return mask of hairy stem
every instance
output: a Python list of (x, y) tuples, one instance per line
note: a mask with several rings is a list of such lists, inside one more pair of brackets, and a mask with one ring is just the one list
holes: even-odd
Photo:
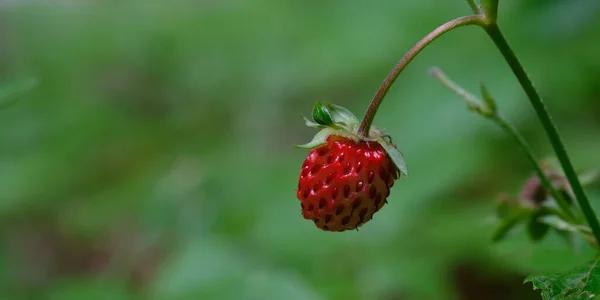
[(580, 182), (568, 155), (565, 147), (544, 103), (534, 87), (532, 83), (518, 59), (502, 34), (496, 23), (482, 25), (501, 53), (517, 78), (535, 110), (540, 121), (550, 140), (552, 146), (575, 195), (577, 201), (591, 229), (596, 240), (600, 242), (600, 225)]
[(398, 76), (415, 57), (427, 46), (432, 42), (444, 34), (456, 28), (468, 25), (484, 25), (484, 19), (479, 15), (472, 15), (458, 18), (450, 21), (440, 26), (419, 41), (415, 46), (411, 48), (397, 64), (386, 78), (380, 87), (369, 106), (360, 126), (357, 133), (362, 137), (368, 137), (370, 127), (377, 111), (383, 99)]
[(516, 140), (524, 151), (528, 159), (532, 165), (537, 175), (544, 186), (549, 192), (555, 200), (561, 209), (565, 213), (568, 220), (575, 221), (575, 218), (568, 202), (560, 194), (555, 188), (542, 169), (539, 164), (539, 161), (531, 148), (523, 136), (500, 114), (496, 114), (492, 119)]

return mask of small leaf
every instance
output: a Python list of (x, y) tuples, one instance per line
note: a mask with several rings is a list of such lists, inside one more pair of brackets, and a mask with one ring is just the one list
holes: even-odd
[(316, 102), (315, 106), (313, 107), (312, 116), (314, 121), (320, 125), (329, 126), (333, 125), (333, 122), (331, 114), (329, 110), (328, 106), (324, 105), (320, 102)]
[(483, 100), (485, 101), (488, 107), (491, 111), (495, 113), (497, 110), (496, 102), (495, 101), (484, 84), (482, 83), (480, 87)]
[(530, 237), (533, 241), (540, 241), (546, 236), (550, 229), (549, 225), (545, 223), (540, 221), (539, 218), (543, 217), (547, 213), (542, 210), (537, 210), (531, 214), (527, 224), (527, 230)]
[(524, 221), (530, 216), (531, 212), (530, 210), (523, 208), (517, 208), (510, 213), (506, 218), (504, 218), (493, 234), (492, 239), (493, 242), (497, 242), (502, 240), (515, 226)]
[(408, 176), (408, 171), (407, 166), (402, 153), (395, 147), (392, 143), (388, 142), (382, 138), (378, 138), (377, 141), (384, 149), (390, 157), (402, 175), (407, 176)]
[(525, 279), (525, 283), (532, 282), (534, 290), (540, 289), (543, 300), (568, 300), (591, 299), (596, 299), (600, 294), (600, 269), (598, 265), (600, 258), (599, 256), (596, 260), (585, 266), (578, 267), (568, 271), (559, 273), (548, 273), (536, 275), (530, 275)]

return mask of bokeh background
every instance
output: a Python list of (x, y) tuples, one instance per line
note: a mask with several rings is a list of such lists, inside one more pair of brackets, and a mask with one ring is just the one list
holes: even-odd
[[(301, 165), (307, 152), (292, 146), (310, 140), (315, 131), (305, 127), (300, 115), (308, 115), (315, 101), (328, 101), (345, 106), (361, 117), (378, 86), (401, 56), (421, 37), (446, 20), (471, 12), (464, 0), (388, 1), (170, 0), (0, 1), (0, 101), (5, 104), (0, 112), (0, 299), (244, 299), (540, 299), (522, 279), (530, 273), (563, 270), (590, 260), (594, 252), (586, 247), (575, 253), (553, 234), (540, 243), (531, 243), (522, 229), (516, 231), (504, 242), (492, 245), (494, 203), (502, 193), (514, 197), (531, 173), (530, 166), (512, 139), (491, 123), (467, 111), (463, 102), (428, 75), (428, 68), (439, 65), (454, 80), (473, 91), (484, 81), (506, 115), (524, 133), (542, 158), (553, 154), (527, 99), (496, 49), (480, 28), (462, 28), (438, 40), (410, 65), (393, 87), (374, 122), (391, 134), (406, 158), (411, 175), (397, 182), (386, 207), (357, 232), (324, 233), (302, 218), (295, 190)], [(500, 25), (544, 97), (578, 169), (600, 168), (600, 1), (530, 0), (501, 2)], [(593, 186), (586, 188), (594, 203), (600, 202), (600, 188)]]

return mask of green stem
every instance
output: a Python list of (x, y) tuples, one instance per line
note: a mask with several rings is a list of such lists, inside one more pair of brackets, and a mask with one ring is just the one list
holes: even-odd
[(487, 118), (491, 119), (495, 122), (518, 142), (528, 158), (541, 182), (548, 192), (550, 193), (564, 213), (559, 214), (564, 220), (576, 221), (569, 204), (556, 189), (543, 171), (534, 152), (525, 139), (505, 118), (496, 111), (484, 105), (480, 99), (457, 84), (437, 68), (433, 68), (431, 72), (432, 76), (442, 83), (447, 88), (461, 97), (466, 101), (469, 108), (473, 109), (481, 115)]
[(427, 46), (432, 42), (444, 34), (456, 28), (468, 25), (477, 25), (484, 26), (484, 19), (479, 15), (472, 15), (458, 18), (450, 21), (440, 26), (423, 38), (405, 54), (405, 55), (397, 64), (386, 78), (380, 87), (369, 106), (357, 133), (361, 137), (367, 138), (369, 133), (370, 127), (377, 111), (383, 99), (398, 76), (415, 57)]
[(496, 23), (482, 25), (501, 53), (517, 78), (535, 110), (539, 119), (550, 140), (552, 146), (575, 195), (577, 201), (593, 233), (596, 240), (600, 242), (600, 225), (580, 182), (557, 130), (543, 102), (521, 64), (505, 39)]
[(523, 136), (500, 114), (496, 113), (492, 119), (518, 142), (532, 165), (537, 175), (544, 186), (549, 192), (555, 200), (561, 209), (565, 213), (568, 220), (574, 221), (575, 219), (569, 204), (560, 194), (555, 188), (542, 169), (539, 164), (539, 160), (535, 155), (532, 149)]
[(479, 12), (479, 9), (477, 5), (474, 0), (466, 0), (472, 11), (476, 14), (480, 13)]

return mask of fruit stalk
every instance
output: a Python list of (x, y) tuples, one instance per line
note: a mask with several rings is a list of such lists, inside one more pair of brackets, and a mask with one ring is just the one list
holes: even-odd
[(471, 16), (465, 16), (450, 21), (440, 26), (423, 38), (412, 47), (396, 65), (385, 79), (377, 92), (368, 108), (357, 132), (360, 137), (367, 138), (376, 113), (382, 101), (398, 76), (415, 57), (426, 47), (435, 40), (446, 33), (456, 28), (469, 25), (484, 25), (484, 19), (479, 15), (473, 15)]

